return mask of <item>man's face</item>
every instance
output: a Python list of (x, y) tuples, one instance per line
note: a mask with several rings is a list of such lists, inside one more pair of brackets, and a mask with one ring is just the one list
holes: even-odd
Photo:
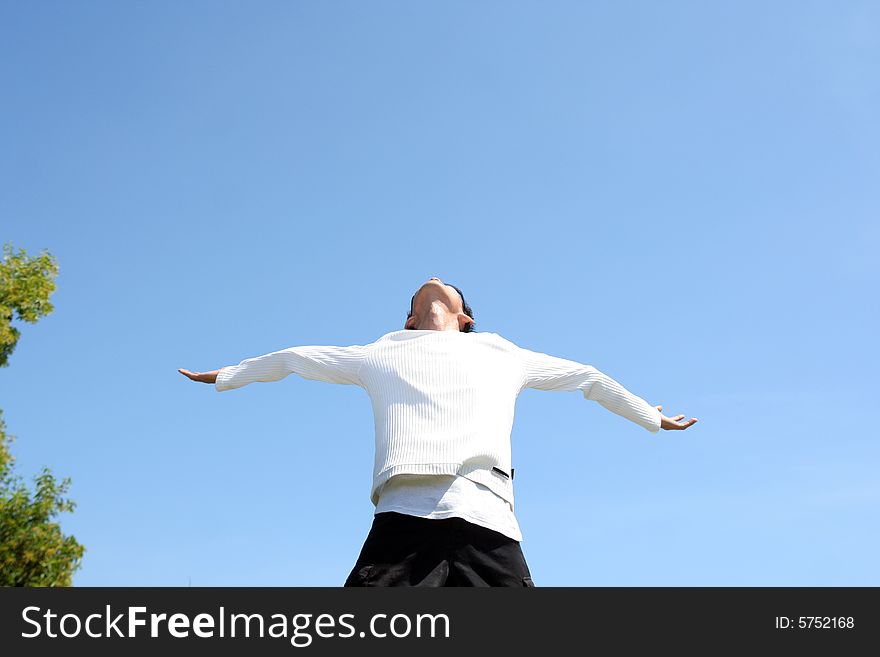
[(424, 317), (428, 316), (433, 311), (439, 311), (451, 317), (456, 317), (464, 314), (462, 298), (452, 286), (444, 284), (438, 277), (432, 277), (421, 286), (414, 296), (412, 302), (412, 316), (407, 319), (404, 328), (409, 329), (416, 328)]

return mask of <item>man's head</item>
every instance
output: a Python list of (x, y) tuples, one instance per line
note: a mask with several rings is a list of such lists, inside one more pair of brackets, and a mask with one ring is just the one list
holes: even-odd
[(439, 278), (433, 277), (422, 285), (411, 298), (411, 306), (404, 327), (406, 329), (437, 330), (454, 330), (464, 332), (472, 332), (475, 324), (473, 313), (460, 289), (453, 285), (443, 283)]

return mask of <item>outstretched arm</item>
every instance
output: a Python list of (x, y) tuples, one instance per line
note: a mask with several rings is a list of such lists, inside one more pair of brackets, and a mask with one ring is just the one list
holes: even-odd
[(195, 381), (214, 384), (218, 392), (242, 387), (255, 382), (268, 382), (279, 381), (294, 372), (304, 378), (340, 384), (363, 385), (357, 373), (366, 355), (367, 347), (362, 345), (350, 346), (298, 346), (243, 360), (238, 365), (226, 366), (212, 372), (194, 373), (184, 369), (178, 369), (182, 374)]
[(632, 421), (652, 432), (657, 432), (661, 429), (684, 429), (697, 421), (695, 417), (686, 422), (678, 422), (683, 416), (668, 418), (661, 413), (662, 406), (652, 406), (643, 399), (633, 394), (618, 382), (592, 366), (542, 353), (520, 348), (523, 367), (523, 381), (521, 390), (528, 387), (546, 390), (574, 391), (581, 390), (585, 398), (596, 401), (607, 409)]

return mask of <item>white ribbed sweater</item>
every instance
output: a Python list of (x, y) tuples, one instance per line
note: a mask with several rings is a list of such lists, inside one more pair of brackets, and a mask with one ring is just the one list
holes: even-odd
[(371, 344), (344, 346), (296, 346), (241, 361), (238, 365), (220, 368), (214, 388), (220, 392), (256, 382), (279, 381), (293, 372), (306, 379), (364, 387), (372, 402), (375, 425), (375, 453), (371, 499), (375, 506), (381, 486), (395, 474), (457, 474), (488, 487), (513, 506), (510, 439), (516, 398), (524, 388), (566, 391), (581, 390), (587, 398), (655, 433), (660, 429), (660, 411), (592, 366), (522, 348), (495, 333), (425, 330), (400, 330), (387, 333)]

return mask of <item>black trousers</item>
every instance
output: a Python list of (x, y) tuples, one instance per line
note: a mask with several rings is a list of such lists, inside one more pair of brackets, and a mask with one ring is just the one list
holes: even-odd
[(458, 518), (436, 519), (421, 518), (394, 512), (375, 513), (372, 526), (353, 569), (344, 583), (345, 587), (414, 586), (494, 586), (533, 587), (534, 585), (519, 542), (497, 532)]

